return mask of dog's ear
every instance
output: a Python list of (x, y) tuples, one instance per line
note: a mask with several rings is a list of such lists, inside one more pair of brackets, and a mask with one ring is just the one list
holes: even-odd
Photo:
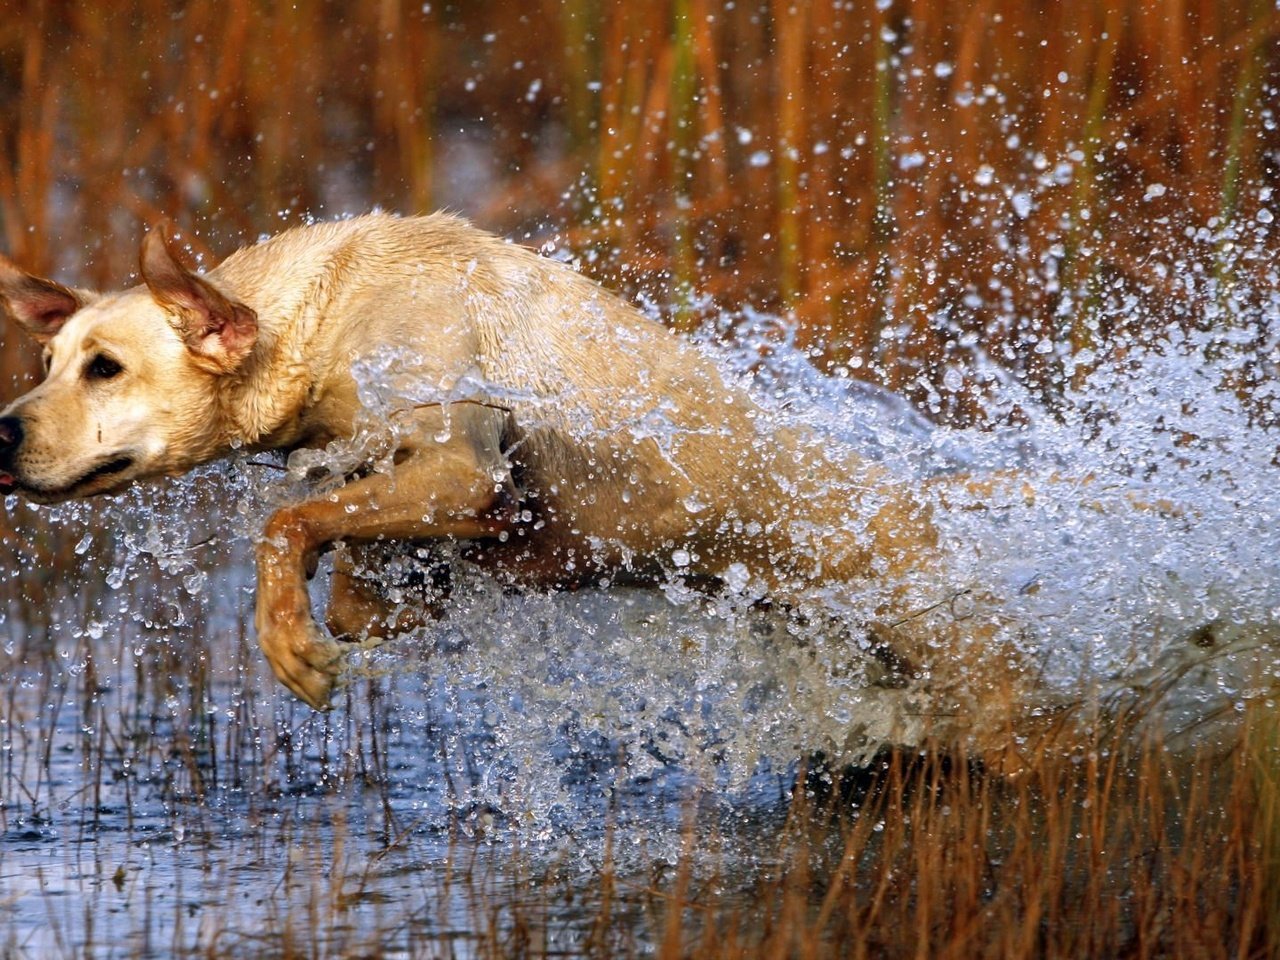
[(68, 318), (85, 303), (76, 292), (57, 283), (27, 273), (6, 257), (0, 254), (0, 310), (38, 341), (44, 343), (56, 335)]
[(140, 261), (142, 276), (155, 300), (175, 317), (174, 326), (199, 366), (215, 374), (230, 373), (237, 369), (250, 354), (257, 340), (258, 326), (256, 313), (244, 304), (228, 299), (211, 284), (182, 266), (170, 245), (165, 226), (157, 225), (146, 234), (142, 242)]

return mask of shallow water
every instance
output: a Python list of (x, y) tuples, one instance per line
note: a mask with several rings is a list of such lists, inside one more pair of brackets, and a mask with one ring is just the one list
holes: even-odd
[[(106, 505), (37, 509), (11, 500), (6, 506), (29, 542), (12, 549), (3, 586), (5, 694), (0, 721), (0, 917), (6, 955), (132, 955), (288, 953), (291, 944), (318, 954), (472, 952), (541, 921), (550, 949), (575, 954), (588, 941), (604, 859), (642, 888), (678, 861), (694, 835), (699, 870), (739, 880), (772, 867), (762, 843), (785, 813), (797, 760), (818, 750), (853, 761), (924, 734), (919, 693), (870, 683), (865, 649), (839, 625), (875, 605), (876, 595), (833, 598), (830, 619), (757, 610), (749, 590), (698, 595), (676, 578), (661, 591), (591, 590), (559, 595), (516, 595), (461, 567), (443, 617), (413, 636), (358, 654), (332, 714), (318, 715), (290, 701), (269, 676), (253, 644), (248, 549), (271, 504), (298, 495), (318, 464), (342, 468), (342, 450), (289, 462), (242, 457), (170, 485), (135, 490)], [(1279, 674), (1280, 566), (1273, 396), (1224, 389), (1235, 372), (1229, 356), (1207, 361), (1204, 344), (1177, 336), (1131, 350), (1125, 366), (1095, 374), (1087, 391), (1066, 397), (1051, 415), (991, 368), (988, 407), (995, 430), (938, 429), (897, 399), (839, 376), (819, 377), (769, 317), (734, 318), (741, 349), (716, 348), (729, 375), (748, 378), (770, 417), (809, 425), (887, 465), (895, 481), (925, 489), (931, 476), (1015, 468), (1043, 491), (1032, 504), (1017, 493), (936, 505), (948, 582), (920, 581), (921, 598), (947, 596), (950, 617), (987, 617), (1046, 709), (1140, 710), (1163, 735), (1196, 747), (1221, 736), (1249, 699), (1271, 697)], [(423, 399), (379, 368), (365, 373), (385, 404)], [(1264, 316), (1249, 349), (1274, 333)], [(619, 908), (642, 910), (640, 892)]]
[[(683, 766), (663, 754), (669, 731), (685, 742), (678, 718), (658, 719), (640, 750), (624, 758), (597, 728), (617, 725), (589, 711), (608, 656), (697, 627), (698, 618), (674, 616), (666, 597), (639, 592), (585, 593), (571, 600), (503, 598), (479, 584), (435, 630), (364, 657), (330, 715), (316, 714), (280, 693), (245, 631), (253, 600), (243, 539), (211, 539), (237, 526), (236, 506), (256, 517), (259, 469), (243, 478), (216, 468), (175, 489), (137, 492), (97, 513), (82, 507), (56, 511), (56, 525), (79, 546), (83, 569), (50, 584), (40, 623), (14, 628), (26, 612), (15, 594), (7, 611), (0, 820), (0, 924), (6, 932), (4, 955), (43, 957), (91, 950), (99, 955), (268, 954), (294, 946), (330, 956), (366, 949), (382, 955), (447, 947), (461, 955), (547, 909), (547, 889), (558, 892), (548, 948), (573, 952), (587, 937), (608, 826), (628, 838), (611, 850), (610, 862), (648, 875), (668, 869), (680, 852), (690, 802), (731, 833), (765, 829), (786, 806), (788, 777), (759, 768), (729, 804), (697, 799), (700, 763)], [(544, 670), (542, 683), (582, 691), (577, 701), (536, 700), (536, 687), (502, 688), (485, 660), (468, 655), (472, 636), (499, 647), (503, 630), (520, 632), (520, 643), (587, 640)], [(145, 515), (155, 525), (111, 541), (97, 528)], [(49, 524), (48, 512), (14, 504), (32, 528)], [(714, 859), (749, 861), (725, 842)]]

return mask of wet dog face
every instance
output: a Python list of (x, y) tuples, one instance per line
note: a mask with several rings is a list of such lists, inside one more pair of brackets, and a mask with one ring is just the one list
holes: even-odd
[(222, 442), (217, 399), (219, 379), (234, 371), (251, 350), (257, 332), (252, 310), (222, 298), (210, 284), (179, 266), (157, 231), (152, 231), (142, 253), (145, 285), (119, 294), (98, 297), (31, 276), (6, 261), (0, 264), (0, 298), (10, 321), (15, 322), (43, 345), (46, 379), (0, 414), (0, 492), (17, 491), (38, 502), (54, 502), (116, 491), (137, 479), (182, 472), (219, 454)]

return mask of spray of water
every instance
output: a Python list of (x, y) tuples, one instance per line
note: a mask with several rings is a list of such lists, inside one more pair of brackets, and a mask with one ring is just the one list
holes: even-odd
[[(812, 590), (794, 610), (761, 610), (763, 588), (740, 563), (731, 565), (710, 595), (686, 584), (678, 548), (660, 592), (605, 588), (560, 595), (512, 592), (442, 548), (386, 549), (365, 570), (395, 603), (441, 605), (442, 617), (371, 661), (378, 670), (415, 649), (426, 657), (422, 670), (451, 690), (482, 691), (482, 719), (509, 766), (503, 780), (541, 809), (562, 807), (572, 758), (607, 752), (628, 777), (649, 777), (658, 766), (700, 770), (703, 777), (743, 785), (764, 760), (782, 764), (816, 750), (857, 763), (887, 744), (916, 744), (929, 734), (966, 735), (944, 720), (963, 701), (982, 698), (991, 670), (1014, 676), (1015, 716), (1100, 715), (1137, 708), (1157, 719), (1166, 734), (1185, 733), (1202, 742), (1216, 722), (1270, 689), (1279, 669), (1273, 646), (1280, 614), (1273, 485), (1276, 436), (1271, 424), (1271, 394), (1238, 389), (1243, 353), (1210, 349), (1221, 340), (1172, 331), (1128, 348), (1123, 362), (1098, 366), (1084, 386), (1061, 397), (1052, 413), (1022, 390), (1016, 378), (990, 372), (986, 400), (991, 421), (1018, 425), (953, 429), (933, 425), (894, 395), (851, 378), (819, 374), (777, 319), (751, 312), (703, 339), (731, 382), (747, 385), (766, 416), (757, 444), (778, 430), (802, 428), (832, 451), (854, 451), (887, 467), (887, 482), (911, 487), (931, 508), (941, 536), (929, 570), (891, 582)], [(355, 365), (368, 420), (355, 439), (290, 457), (286, 482), (268, 500), (314, 493), (317, 478), (340, 478), (362, 462), (388, 470), (405, 410), (441, 405), (447, 434), (451, 405), (475, 402), (519, 407), (525, 419), (563, 417), (574, 396), (526, 394), (472, 372), (447, 385), (422, 382), (412, 358), (388, 349)], [(905, 593), (926, 619), (906, 677), (889, 677), (875, 634), (864, 629), (887, 596)], [(664, 449), (681, 439), (659, 405), (627, 426)], [(960, 623), (984, 650), (957, 650), (941, 638)], [(453, 569), (449, 597), (432, 591), (441, 565)], [(961, 476), (998, 479), (971, 488), (943, 481)], [(1246, 338), (1255, 357), (1259, 333)]]
[[(585, 801), (582, 783), (699, 781), (739, 790), (761, 772), (816, 752), (858, 763), (885, 745), (913, 745), (936, 733), (965, 740), (996, 675), (1013, 680), (1001, 689), (1018, 702), (998, 714), (999, 736), (1032, 738), (1009, 719), (1061, 716), (1096, 717), (1139, 708), (1165, 731), (1203, 741), (1251, 697), (1269, 695), (1280, 670), (1274, 642), (1280, 622), (1280, 545), (1274, 527), (1275, 390), (1242, 388), (1250, 366), (1275, 355), (1268, 313), (1232, 341), (1174, 330), (1128, 346), (1122, 359), (1096, 364), (1083, 386), (1056, 399), (1052, 410), (975, 352), (970, 371), (983, 388), (988, 423), (962, 430), (935, 425), (894, 395), (846, 375), (819, 373), (779, 319), (751, 311), (720, 320), (699, 339), (731, 383), (747, 389), (762, 411), (755, 446), (786, 429), (842, 459), (851, 452), (884, 466), (883, 483), (909, 489), (930, 509), (940, 536), (927, 569), (863, 583), (799, 591), (790, 607), (767, 606), (764, 585), (741, 563), (730, 564), (710, 593), (685, 578), (688, 558), (673, 550), (659, 591), (604, 586), (565, 594), (516, 591), (471, 567), (453, 545), (391, 545), (365, 558), (365, 571), (391, 602), (436, 611), (424, 627), (376, 652), (353, 652), (352, 676), (372, 675), (402, 693), (407, 724), (429, 715), (450, 732), (453, 762), (467, 756), (452, 802), (467, 807), (533, 810), (544, 827)], [(108, 590), (79, 628), (93, 638), (124, 617), (178, 634), (194, 620), (231, 626), (245, 617), (250, 584), (247, 552), (271, 508), (300, 497), (322, 495), (361, 465), (388, 471), (409, 411), (429, 404), (442, 410), (440, 442), (448, 439), (451, 410), (466, 402), (520, 409), (526, 427), (563, 420), (582, 398), (515, 389), (473, 370), (446, 384), (423, 381), (414, 358), (388, 348), (353, 367), (366, 413), (356, 437), (279, 461), (241, 456), (168, 486), (133, 490), (98, 512), (74, 505), (43, 511), (88, 550), (94, 527), (116, 531), (104, 577)], [(666, 450), (683, 439), (660, 403), (641, 408), (624, 428)], [(881, 641), (875, 614), (890, 596), (920, 616), (905, 647)], [(142, 577), (164, 584), (144, 609), (112, 601), (112, 592)], [(318, 609), (327, 578), (315, 580)], [(852, 519), (847, 537), (866, 536)]]

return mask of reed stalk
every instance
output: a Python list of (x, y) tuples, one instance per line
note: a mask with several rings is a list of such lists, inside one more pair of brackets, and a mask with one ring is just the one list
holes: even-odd
[(1260, 0), (1253, 0), (1249, 7), (1248, 21), (1239, 49), (1239, 64), (1237, 68), (1231, 114), (1227, 129), (1218, 217), (1219, 240), (1217, 250), (1216, 275), (1221, 323), (1226, 326), (1233, 325), (1236, 313), (1232, 294), (1235, 287), (1234, 253), (1237, 243), (1233, 236), (1239, 211), (1242, 175), (1250, 114), (1257, 106), (1260, 77), (1262, 67), (1260, 51), (1263, 42), (1275, 28), (1268, 4)]
[(673, 211), (673, 263), (674, 323), (677, 329), (690, 330), (697, 325), (697, 318), (692, 309), (696, 279), (694, 227), (691, 215), (694, 169), (693, 155), (697, 136), (698, 79), (696, 70), (695, 31), (692, 21), (692, 0), (672, 0), (672, 23), (670, 97), (668, 103), (669, 141), (671, 152)]
[(804, 128), (806, 114), (808, 81), (806, 65), (808, 6), (787, 0), (774, 0), (772, 10), (776, 46), (778, 119), (776, 144), (773, 161), (776, 169), (779, 267), (778, 283), (780, 300), (785, 309), (794, 310), (801, 295), (801, 193), (799, 179), (805, 164), (801, 156), (806, 144)]
[(589, 149), (597, 127), (597, 97), (590, 87), (599, 77), (598, 55), (600, 48), (598, 36), (600, 13), (596, 0), (567, 0), (558, 6), (564, 59), (565, 113), (572, 149), (576, 152)]
[(1072, 355), (1070, 385), (1076, 389), (1082, 388), (1096, 359), (1098, 314), (1095, 284), (1097, 261), (1101, 254), (1095, 237), (1101, 236), (1099, 228), (1090, 224), (1093, 217), (1101, 219), (1103, 211), (1097, 207), (1100, 193), (1096, 186), (1100, 175), (1100, 157), (1106, 146), (1102, 135), (1110, 97), (1116, 57), (1125, 23), (1125, 10), (1120, 4), (1107, 6), (1104, 25), (1089, 84), (1081, 141), (1083, 159), (1076, 172), (1064, 283), (1064, 289), (1071, 294), (1073, 311), (1070, 319), (1069, 342)]
[(893, 222), (892, 159), (892, 118), (894, 83), (889, 23), (877, 3), (877, 15), (872, 18), (874, 73), (870, 140), (872, 155), (872, 181), (874, 185), (874, 213), (873, 242), (885, 246), (892, 231)]
[(1252, 789), (1247, 800), (1256, 806), (1256, 814), (1248, 841), (1256, 844), (1260, 872), (1261, 916), (1264, 925), (1266, 954), (1274, 956), (1280, 947), (1280, 771), (1280, 719), (1274, 707), (1253, 703), (1249, 708), (1243, 741), (1243, 757), (1247, 766), (1244, 773)]

